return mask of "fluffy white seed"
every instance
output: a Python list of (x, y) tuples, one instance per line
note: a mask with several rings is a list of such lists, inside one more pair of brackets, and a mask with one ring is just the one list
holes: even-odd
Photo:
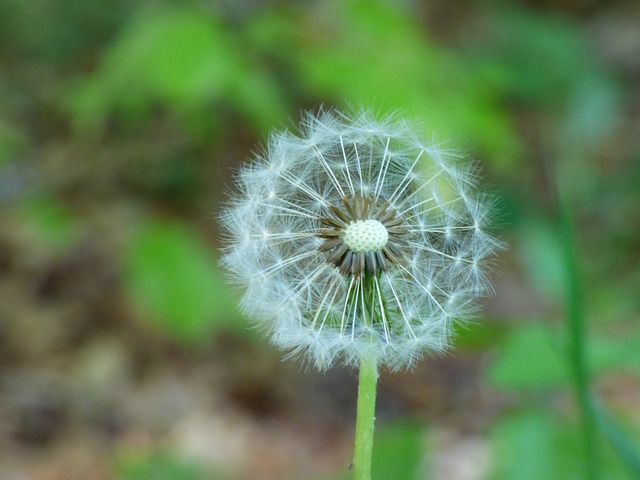
[[(237, 178), (238, 192), (220, 218), (228, 239), (222, 261), (232, 278), (243, 289), (242, 309), (268, 331), (274, 344), (294, 354), (300, 354), (320, 368), (326, 368), (339, 359), (348, 364), (356, 364), (362, 355), (374, 352), (380, 363), (392, 369), (408, 366), (426, 354), (442, 352), (449, 347), (453, 322), (466, 319), (475, 312), (473, 300), (490, 288), (486, 275), (487, 264), (500, 244), (488, 231), (492, 200), (475, 193), (475, 174), (459, 157), (423, 140), (408, 122), (390, 117), (379, 119), (366, 110), (349, 115), (329, 111), (304, 117), (299, 134), (287, 132), (272, 135), (263, 154), (242, 168)], [(350, 221), (330, 216), (330, 207)], [(365, 199), (363, 209), (358, 199)]]

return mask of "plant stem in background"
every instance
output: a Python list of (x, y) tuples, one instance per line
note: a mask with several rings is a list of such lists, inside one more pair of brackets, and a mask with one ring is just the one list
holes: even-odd
[(353, 464), (355, 480), (371, 480), (371, 469), (375, 414), (375, 407), (378, 372), (377, 362), (374, 356), (362, 356), (360, 364), (355, 441), (355, 448)]
[(564, 248), (565, 269), (567, 277), (566, 308), (566, 317), (570, 338), (570, 361), (576, 394), (581, 412), (587, 474), (586, 478), (590, 480), (596, 480), (599, 476), (596, 430), (592, 399), (589, 387), (589, 378), (586, 361), (585, 340), (585, 325), (581, 287), (579, 277), (577, 258), (570, 204), (566, 193), (560, 189), (560, 204), (562, 219), (562, 233)]

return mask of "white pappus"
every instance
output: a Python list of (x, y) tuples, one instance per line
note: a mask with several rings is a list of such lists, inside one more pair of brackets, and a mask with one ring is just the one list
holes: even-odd
[(408, 366), (426, 354), (441, 352), (449, 348), (453, 323), (470, 318), (475, 312), (474, 299), (491, 288), (484, 273), (500, 243), (488, 231), (492, 202), (489, 196), (477, 193), (474, 169), (458, 155), (423, 140), (414, 126), (398, 117), (378, 118), (369, 111), (363, 110), (348, 115), (333, 111), (306, 114), (299, 131), (272, 134), (264, 152), (242, 167), (236, 178), (238, 190), (220, 216), (226, 239), (222, 262), (232, 279), (243, 288), (242, 310), (267, 329), (275, 345), (294, 354), (301, 354), (322, 370), (339, 360), (355, 366), (363, 355), (374, 355), (378, 363), (393, 370)]

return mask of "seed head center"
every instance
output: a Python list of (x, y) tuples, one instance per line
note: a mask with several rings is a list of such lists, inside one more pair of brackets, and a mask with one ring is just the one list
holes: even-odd
[(389, 234), (385, 226), (377, 220), (371, 219), (365, 220), (358, 220), (349, 224), (344, 231), (343, 241), (350, 250), (354, 252), (373, 252), (381, 250), (388, 243)]

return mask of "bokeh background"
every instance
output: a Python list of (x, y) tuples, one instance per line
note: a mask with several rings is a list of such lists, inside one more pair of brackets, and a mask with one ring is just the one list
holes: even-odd
[(485, 300), (485, 318), (460, 330), (454, 353), (422, 362), (411, 373), (382, 374), (379, 394), (374, 474), (380, 480), (640, 479), (640, 3), (630, 0), (429, 1), (85, 0), (4, 0), (0, 2), (0, 478), (8, 480), (64, 480), (347, 479), (352, 448), (357, 372), (338, 368), (322, 374), (283, 359), (235, 310), (237, 293), (227, 285), (217, 263), (220, 240), (216, 216), (233, 184), (232, 173), (274, 129), (291, 128), (305, 109), (367, 105), (382, 113), (399, 110), (424, 122), (439, 143), (464, 150), (483, 167), (484, 178), (499, 198), (498, 226), (507, 244), (493, 273), (496, 294)]

